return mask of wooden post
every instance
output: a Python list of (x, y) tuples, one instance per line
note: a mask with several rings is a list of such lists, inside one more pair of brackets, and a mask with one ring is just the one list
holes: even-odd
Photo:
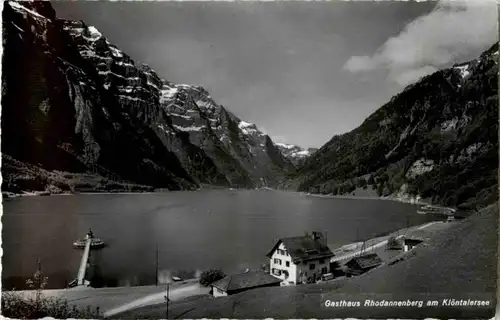
[(169, 288), (170, 282), (167, 282), (167, 292), (166, 299), (167, 303), (166, 312), (166, 319), (168, 319), (169, 315)]
[(155, 271), (156, 279), (155, 281), (157, 287), (158, 285), (158, 257), (159, 253), (158, 246), (158, 242), (156, 245), (156, 269)]

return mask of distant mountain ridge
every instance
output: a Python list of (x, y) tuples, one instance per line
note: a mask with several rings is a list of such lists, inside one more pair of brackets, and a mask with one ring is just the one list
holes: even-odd
[(402, 198), (421, 197), (437, 203), (453, 206), (472, 206), (495, 203), (498, 193), (498, 42), (478, 58), (426, 76), (409, 86), (372, 114), (357, 128), (345, 134), (335, 136), (310, 157), (305, 162), (284, 184), (286, 188), (313, 193), (330, 194), (351, 194), (360, 188), (373, 188), (379, 196), (395, 196)]
[(281, 143), (276, 142), (275, 145), (279, 148), (283, 155), (287, 158), (293, 163), (298, 166), (304, 163), (307, 157), (311, 156), (315, 152), (319, 149), (317, 148), (303, 148), (297, 145)]
[[(147, 65), (136, 65), (133, 59), (110, 42), (94, 26), (87, 26), (84, 22), (58, 19), (49, 2), (34, 1), (18, 2), (5, 2), (3, 13), (4, 52), (2, 85), (3, 127), (2, 153), (11, 156), (14, 161), (5, 173), (9, 177), (4, 185), (5, 190), (43, 189), (50, 185), (63, 190), (74, 188), (65, 180), (59, 181), (23, 174), (25, 168), (18, 167), (20, 162), (38, 166), (42, 169), (84, 174), (90, 172), (109, 180), (116, 180), (169, 189), (192, 189), (204, 185), (244, 187), (273, 186), (293, 166), (274, 144), (270, 137), (240, 119), (212, 99), (207, 91), (198, 86), (177, 85), (163, 79)], [(24, 145), (23, 151), (18, 146), (21, 141)]]

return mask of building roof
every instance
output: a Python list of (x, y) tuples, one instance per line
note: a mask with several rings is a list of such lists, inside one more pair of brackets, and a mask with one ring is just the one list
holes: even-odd
[(416, 238), (404, 238), (404, 243), (407, 244), (418, 244), (424, 242), (424, 239), (418, 238), (414, 237)]
[(236, 290), (253, 288), (261, 286), (273, 284), (280, 283), (282, 280), (271, 275), (263, 271), (256, 271), (254, 272), (248, 272), (234, 275), (230, 275), (211, 284), (212, 286), (227, 292)]
[(279, 246), (282, 242), (290, 255), (294, 263), (311, 260), (330, 258), (334, 255), (330, 250), (324, 241), (320, 238), (316, 239), (312, 236), (308, 235), (304, 236), (283, 238), (277, 241), (277, 242), (270, 252), (266, 256), (271, 257), (274, 252)]
[(366, 269), (380, 265), (382, 261), (378, 255), (374, 253), (373, 254), (369, 254), (362, 256), (353, 258), (346, 263), (347, 264), (357, 263), (362, 269)]

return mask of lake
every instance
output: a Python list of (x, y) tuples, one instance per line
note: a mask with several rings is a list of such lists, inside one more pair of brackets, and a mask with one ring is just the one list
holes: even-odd
[(143, 194), (91, 194), (43, 196), (4, 199), (2, 222), (2, 286), (4, 290), (13, 288), (22, 289), (27, 278), (36, 270), (38, 257), (41, 261), (43, 272), (49, 277), (48, 288), (62, 288), (76, 277), (82, 251), (72, 248), (72, 242), (83, 237), (89, 228), (109, 245), (105, 249), (92, 251), (90, 273), (94, 278), (96, 285), (112, 286), (143, 285), (155, 284), (156, 279), (156, 255), (158, 246), (159, 281), (163, 282), (173, 275), (186, 276), (211, 268), (222, 268), (226, 273), (241, 271), (248, 267), (258, 267), (267, 261), (266, 254), (280, 237), (295, 236), (316, 230), (325, 233), (331, 250), (344, 244), (365, 239), (412, 225), (422, 224), (432, 220), (429, 216), (416, 214), (416, 205), (380, 200), (357, 200), (309, 196), (297, 193), (268, 190), (224, 190), (220, 189)]

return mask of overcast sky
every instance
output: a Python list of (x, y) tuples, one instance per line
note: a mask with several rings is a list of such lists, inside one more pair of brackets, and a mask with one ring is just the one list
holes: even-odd
[(202, 85), (210, 92), (213, 98), (243, 120), (254, 123), (278, 142), (292, 143), (307, 147), (320, 147), (334, 135), (354, 129), (368, 116), (408, 84), (433, 71), (476, 57), (498, 39), (496, 1), (471, 0), (467, 2), (403, 2), (399, 1), (303, 2), (132, 2), (99, 2), (81, 1), (52, 3), (59, 17), (82, 20), (100, 30), (109, 40), (131, 56), (135, 61), (148, 64), (163, 78), (175, 83)]

